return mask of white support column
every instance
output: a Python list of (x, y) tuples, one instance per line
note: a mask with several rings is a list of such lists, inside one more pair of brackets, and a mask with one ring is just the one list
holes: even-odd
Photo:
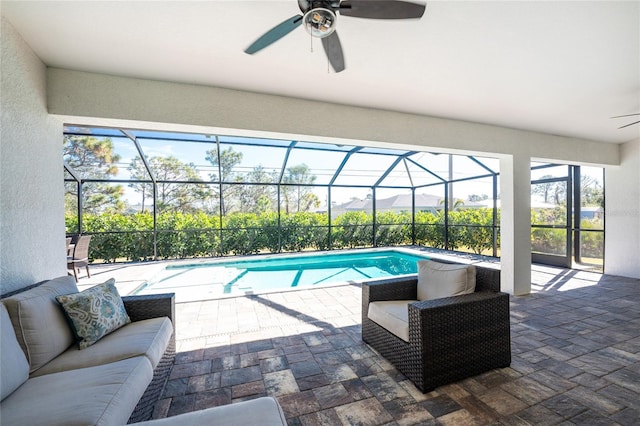
[(640, 138), (620, 145), (621, 165), (606, 168), (605, 185), (605, 212), (606, 218), (605, 251), (606, 257), (604, 265), (606, 274), (617, 275), (635, 278), (640, 278), (640, 263), (637, 258), (640, 250)]
[(530, 156), (517, 154), (519, 155), (501, 157), (500, 165), (500, 194), (501, 216), (500, 226), (501, 232), (501, 248), (500, 252), (501, 260), (501, 290), (514, 295), (523, 295), (531, 293), (531, 207), (530, 182), (531, 178), (530, 167)]

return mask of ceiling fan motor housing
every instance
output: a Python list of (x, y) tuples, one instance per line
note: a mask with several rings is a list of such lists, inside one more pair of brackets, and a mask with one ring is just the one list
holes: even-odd
[(336, 15), (331, 9), (321, 8), (312, 8), (303, 15), (303, 24), (308, 33), (317, 38), (323, 38), (332, 34), (336, 28)]
[(335, 31), (337, 18), (336, 12), (340, 7), (340, 0), (331, 1), (323, 0), (314, 1), (304, 0), (298, 0), (298, 4), (300, 9), (304, 15), (302, 23), (307, 32), (314, 37), (321, 38), (327, 37)]
[(311, 10), (317, 8), (322, 8), (330, 10), (335, 13), (340, 7), (341, 1), (339, 0), (331, 0), (333, 1), (325, 0), (298, 0), (298, 4), (300, 9), (303, 14)]

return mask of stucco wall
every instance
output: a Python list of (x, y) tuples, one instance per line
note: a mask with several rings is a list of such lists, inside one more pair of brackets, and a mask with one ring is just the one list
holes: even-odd
[(61, 69), (49, 68), (48, 73), (48, 104), (50, 113), (73, 117), (77, 121), (96, 122), (92, 118), (119, 119), (162, 123), (164, 131), (172, 123), (222, 129), (226, 132), (237, 130), (246, 135), (256, 131), (257, 135), (301, 139), (307, 137), (315, 141), (343, 142), (396, 144), (405, 147), (439, 148), (466, 153), (492, 153), (525, 155), (538, 158), (599, 164), (619, 164), (618, 149), (616, 145), (469, 122), (366, 108), (355, 107), (212, 87), (120, 77)]
[(2, 18), (1, 26), (1, 86), (0, 197), (0, 291), (4, 293), (43, 280), (66, 274), (66, 267), (64, 215), (63, 174), (61, 154), (62, 124), (46, 112), (46, 68), (8, 21)]
[(630, 277), (640, 278), (640, 139), (621, 145), (621, 164), (617, 167), (607, 167), (605, 173), (605, 215), (606, 225), (605, 258), (605, 273)]

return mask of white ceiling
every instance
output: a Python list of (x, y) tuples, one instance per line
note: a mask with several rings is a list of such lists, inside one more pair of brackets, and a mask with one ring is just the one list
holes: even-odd
[(242, 51), (268, 29), (299, 12), (296, 0), (276, 1), (55, 1), (1, 1), (1, 11), (47, 66), (142, 78), (199, 84), (465, 120), (617, 143), (640, 137), (640, 124), (621, 130), (616, 128), (640, 118), (610, 119), (614, 115), (640, 113), (640, 1), (556, 1), (552, 2), (490, 1), (430, 1), (422, 20), (384, 21), (338, 16), (338, 31), (345, 53), (347, 70), (337, 74), (330, 71), (319, 39), (314, 40), (312, 54), (310, 38), (302, 27), (254, 56), (247, 55)]

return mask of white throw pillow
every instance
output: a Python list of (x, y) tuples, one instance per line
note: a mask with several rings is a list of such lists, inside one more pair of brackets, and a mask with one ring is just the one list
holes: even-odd
[(429, 300), (472, 293), (475, 291), (476, 277), (476, 268), (472, 265), (449, 264), (428, 260), (418, 261), (418, 273), (417, 296), (418, 300)]

